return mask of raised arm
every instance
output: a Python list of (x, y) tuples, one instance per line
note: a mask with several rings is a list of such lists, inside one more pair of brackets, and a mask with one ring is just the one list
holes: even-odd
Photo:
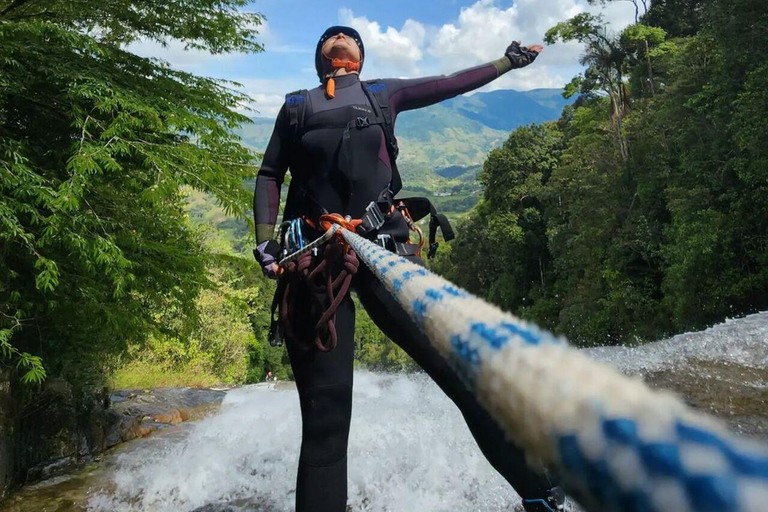
[(543, 48), (541, 46), (523, 47), (514, 41), (507, 49), (505, 55), (501, 58), (488, 63), (460, 71), (448, 76), (444, 75), (414, 79), (395, 79), (386, 81), (390, 92), (390, 108), (395, 113), (427, 106), (456, 96), (484, 86), (510, 70), (523, 67), (533, 62)]
[(291, 142), (290, 127), (286, 107), (284, 104), (278, 115), (273, 132), (264, 155), (260, 169), (257, 176), (254, 194), (253, 206), (257, 245), (254, 255), (266, 272), (274, 264), (277, 251), (269, 242), (273, 237), (279, 209), (280, 197), (280, 190), (286, 172), (288, 168)]

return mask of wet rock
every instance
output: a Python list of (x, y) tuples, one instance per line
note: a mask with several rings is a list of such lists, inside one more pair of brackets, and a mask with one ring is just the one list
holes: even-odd
[(26, 472), (21, 479), (27, 482), (34, 482), (44, 473), (43, 468), (55, 461), (77, 456), (79, 439), (77, 428), (75, 399), (70, 385), (63, 379), (53, 378), (45, 382), (40, 393), (25, 403), (22, 412), (16, 444), (16, 463), (17, 471)]
[(239, 499), (227, 502), (213, 503), (209, 503), (190, 512), (270, 512), (280, 510), (280, 508), (270, 503), (268, 499), (263, 498), (258, 502), (253, 500), (243, 499)]
[(733, 363), (707, 361), (691, 358), (673, 368), (644, 373), (644, 379), (653, 387), (672, 390), (683, 396), (688, 404), (705, 412), (716, 415), (727, 421), (734, 432), (768, 440), (768, 368), (752, 368)]
[(108, 394), (104, 387), (81, 390), (77, 402), (77, 422), (79, 437), (78, 457), (82, 458), (100, 454), (106, 449), (106, 411), (109, 404)]
[(691, 406), (724, 419), (735, 432), (768, 440), (768, 320), (768, 311), (737, 320), (730, 320), (701, 332), (681, 334), (668, 339), (636, 347), (603, 347), (584, 350), (589, 356), (610, 364), (629, 375), (640, 375), (650, 386), (675, 391)]
[(227, 392), (203, 389), (183, 388), (162, 388), (154, 390), (120, 390), (111, 394), (109, 398), (112, 405), (107, 413), (106, 424), (106, 446), (111, 447), (123, 442), (146, 436), (159, 429), (184, 422), (202, 418), (219, 406)]
[(32, 482), (44, 480), (65, 474), (75, 469), (78, 461), (74, 456), (70, 456), (43, 463), (31, 468), (27, 472), (27, 481)]
[(218, 407), (227, 392), (204, 389), (182, 388), (160, 388), (149, 391), (125, 390), (113, 393), (109, 398), (113, 404), (111, 409), (121, 414), (139, 417), (148, 417), (155, 422), (165, 424), (176, 424), (205, 416), (213, 408)]
[(191, 512), (240, 512), (241, 509), (237, 509), (229, 505), (223, 504), (208, 504), (204, 506), (196, 509)]
[(140, 437), (141, 425), (141, 419), (140, 417), (122, 413), (114, 409), (110, 409), (106, 412), (105, 431), (105, 444), (106, 448), (111, 448), (121, 443)]
[(113, 409), (135, 415), (155, 416), (184, 411), (190, 412), (201, 407), (207, 407), (213, 405), (219, 405), (227, 392), (205, 389), (183, 388), (160, 388), (151, 391), (133, 390), (123, 390), (114, 392), (110, 396)]
[(93, 389), (74, 392), (69, 383), (59, 378), (48, 379), (39, 391), (23, 388), (14, 390), (8, 372), (0, 373), (0, 496), (11, 486), (50, 478), (72, 470), (79, 462), (105, 450), (104, 427), (106, 392), (102, 389)]
[(28, 484), (70, 472), (113, 446), (141, 437), (145, 437), (158, 430), (187, 421), (201, 418), (218, 407), (225, 395), (224, 391), (170, 388), (151, 391), (118, 391), (109, 396), (105, 388), (88, 388), (76, 391), (63, 379), (53, 378), (46, 381), (39, 392), (18, 396), (12, 391), (7, 373), (0, 373), (0, 497), (14, 484)]

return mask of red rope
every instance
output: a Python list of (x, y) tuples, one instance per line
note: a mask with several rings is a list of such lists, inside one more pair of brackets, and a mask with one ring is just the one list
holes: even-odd
[[(296, 262), (288, 262), (283, 279), (289, 279), (283, 294), (280, 311), (286, 335), (307, 348), (314, 346), (323, 353), (335, 349), (338, 340), (335, 326), (336, 312), (349, 291), (353, 277), (357, 272), (359, 264), (356, 254), (339, 238), (335, 238), (321, 249), (321, 253), (316, 259), (311, 252), (305, 254)], [(310, 309), (311, 312), (321, 312), (312, 332), (313, 339), (303, 339), (297, 335), (292, 327), (297, 319), (292, 316), (297, 298), (295, 293), (303, 279), (306, 283), (313, 305)], [(337, 276), (333, 278), (334, 264), (342, 257), (342, 267)], [(302, 314), (312, 314), (306, 311)]]

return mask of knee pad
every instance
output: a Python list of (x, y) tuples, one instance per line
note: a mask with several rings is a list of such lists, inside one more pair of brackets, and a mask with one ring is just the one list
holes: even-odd
[(302, 399), (303, 436), (301, 454), (302, 459), (305, 463), (315, 466), (326, 466), (336, 463), (346, 456), (351, 413), (352, 397), (352, 390), (350, 386), (344, 385), (334, 385), (310, 388), (306, 390)]

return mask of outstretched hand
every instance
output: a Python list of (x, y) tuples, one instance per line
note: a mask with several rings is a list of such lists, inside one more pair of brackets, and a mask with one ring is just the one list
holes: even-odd
[(544, 49), (543, 45), (536, 44), (528, 47), (520, 46), (520, 41), (513, 41), (511, 45), (506, 50), (505, 54), (509, 59), (512, 65), (513, 69), (521, 68), (531, 64)]

